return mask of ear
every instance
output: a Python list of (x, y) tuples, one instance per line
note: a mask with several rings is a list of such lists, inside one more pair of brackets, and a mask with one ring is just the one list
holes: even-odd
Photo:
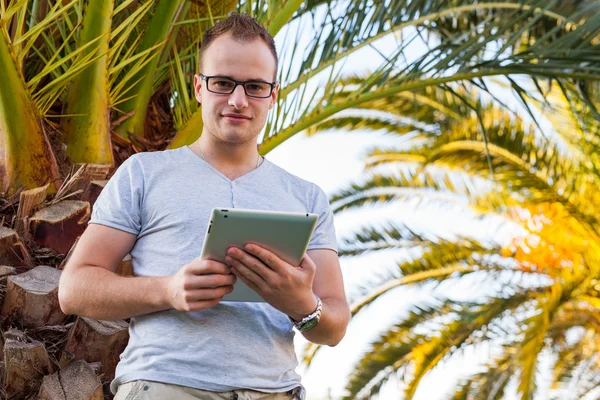
[(201, 92), (202, 86), (202, 82), (203, 82), (201, 78), (198, 74), (194, 74), (194, 88), (195, 96), (197, 100), (201, 105), (202, 101), (202, 90)]
[(275, 103), (276, 103), (280, 85), (279, 82), (277, 82), (273, 90), (272, 94), (270, 98), (270, 102), (269, 109), (272, 109)]

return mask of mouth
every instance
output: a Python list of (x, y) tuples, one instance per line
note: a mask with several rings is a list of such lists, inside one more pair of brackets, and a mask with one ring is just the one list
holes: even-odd
[(241, 115), (230, 114), (227, 114), (223, 115), (223, 118), (231, 122), (236, 122), (240, 123), (243, 122), (248, 121), (251, 119), (249, 117)]

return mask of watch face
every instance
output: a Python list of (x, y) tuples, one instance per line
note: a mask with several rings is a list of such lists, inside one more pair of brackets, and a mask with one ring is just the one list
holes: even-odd
[(306, 331), (311, 329), (315, 327), (319, 321), (315, 318), (307, 322), (303, 325), (301, 329), (302, 331)]

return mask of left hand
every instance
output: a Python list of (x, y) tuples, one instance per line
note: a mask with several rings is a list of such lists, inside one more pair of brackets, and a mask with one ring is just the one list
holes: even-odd
[(235, 247), (228, 248), (226, 261), (232, 268), (233, 273), (271, 305), (297, 321), (313, 312), (318, 305), (312, 288), (316, 270), (316, 265), (309, 256), (305, 254), (300, 265), (296, 267), (284, 261), (272, 252), (256, 244), (247, 244), (243, 250)]

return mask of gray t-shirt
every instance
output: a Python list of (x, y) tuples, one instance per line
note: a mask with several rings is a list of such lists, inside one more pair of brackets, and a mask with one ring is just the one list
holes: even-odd
[[(216, 207), (316, 213), (319, 218), (308, 249), (337, 249), (332, 213), (326, 194), (316, 185), (292, 175), (266, 159), (258, 168), (232, 181), (199, 157), (186, 146), (172, 150), (135, 154), (124, 162), (109, 181), (94, 205), (90, 223), (102, 224), (137, 235), (137, 241), (130, 252), (135, 276), (169, 276), (200, 255), (211, 210)], [(227, 391), (246, 388), (266, 392), (283, 392), (300, 385), (300, 376), (294, 371), (298, 364), (293, 345), (294, 332), (288, 316), (266, 303), (222, 302), (213, 308), (197, 312), (183, 312), (172, 309), (131, 318), (129, 329), (130, 338), (116, 369), (116, 375), (110, 386), (113, 395), (121, 383), (141, 379), (187, 386), (212, 391)]]

